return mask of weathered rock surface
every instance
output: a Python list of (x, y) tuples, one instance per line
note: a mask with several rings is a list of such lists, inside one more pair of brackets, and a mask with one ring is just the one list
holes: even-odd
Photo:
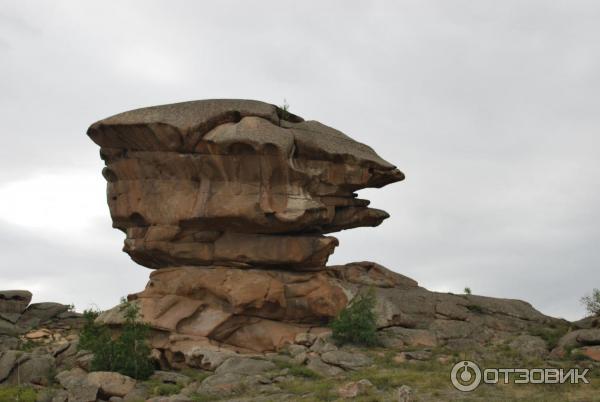
[[(468, 341), (478, 344), (525, 334), (533, 328), (558, 323), (522, 301), (437, 293), (419, 287), (417, 282), (370, 261), (329, 267), (325, 264), (339, 241), (325, 234), (355, 227), (378, 225), (389, 216), (384, 211), (369, 208), (369, 201), (358, 199), (355, 192), (366, 187), (380, 187), (404, 179), (403, 174), (369, 147), (332, 128), (299, 117), (267, 103), (247, 100), (206, 100), (145, 108), (122, 113), (93, 124), (87, 134), (101, 148), (109, 207), (114, 226), (127, 234), (124, 249), (137, 263), (154, 269), (145, 290), (129, 296), (153, 331), (152, 344), (162, 365), (169, 367), (189, 366), (217, 370), (234, 354), (276, 351), (298, 341), (307, 351), (297, 350), (294, 359), (323, 371), (339, 371), (345, 360), (333, 359), (345, 353), (316, 335), (327, 331), (322, 327), (339, 313), (356, 295), (373, 287), (377, 298), (377, 326), (382, 329), (382, 342), (390, 347), (433, 347), (447, 345), (460, 350)], [(100, 316), (98, 321), (117, 326), (124, 320), (118, 307)], [(519, 347), (540, 348), (530, 339)]]
[(108, 201), (114, 225), (127, 233), (125, 250), (140, 264), (153, 268), (184, 265), (266, 266), (295, 269), (322, 269), (338, 241), (321, 234), (361, 226), (376, 226), (389, 216), (383, 211), (368, 208), (369, 201), (357, 199), (354, 191), (367, 187), (380, 187), (405, 178), (401, 172), (378, 156), (370, 147), (355, 141), (341, 132), (314, 121), (307, 121), (267, 103), (247, 100), (206, 100), (145, 108), (123, 113), (94, 123), (88, 130), (89, 137), (101, 147), (101, 155), (107, 164), (103, 173), (108, 182)]

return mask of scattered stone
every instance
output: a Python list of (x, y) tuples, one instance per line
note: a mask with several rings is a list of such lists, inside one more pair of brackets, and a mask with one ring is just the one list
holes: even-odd
[(48, 303), (36, 303), (29, 305), (23, 314), (22, 314), (17, 323), (21, 327), (27, 329), (35, 328), (69, 309), (69, 306), (56, 303), (46, 302)]
[(135, 402), (144, 401), (146, 400), (148, 395), (148, 391), (147, 386), (143, 385), (138, 382), (133, 390), (128, 393), (123, 399), (124, 402)]
[(403, 385), (397, 389), (397, 402), (410, 402), (414, 399), (412, 397), (413, 393), (412, 389), (409, 386)]
[(198, 390), (202, 393), (224, 395), (228, 395), (244, 388), (243, 382), (245, 375), (234, 373), (228, 372), (230, 373), (215, 374), (203, 380)]
[(307, 349), (307, 347), (302, 345), (295, 344), (291, 344), (286, 347), (287, 354), (288, 352), (290, 356), (294, 357), (302, 353), (306, 353)]
[(447, 355), (440, 355), (442, 356), (438, 356), (437, 359), (438, 363), (443, 364), (448, 364), (452, 361), (452, 357)]
[(394, 363), (399, 364), (405, 363), (407, 359), (405, 353), (402, 352), (395, 355), (393, 358)]
[(39, 340), (44, 338), (48, 338), (52, 339), (52, 332), (46, 329), (40, 329), (38, 330), (30, 331), (24, 335), (25, 338), (31, 340)]
[(406, 358), (406, 360), (417, 360), (421, 361), (428, 360), (432, 357), (432, 352), (428, 350), (418, 350), (416, 351), (411, 351), (403, 352)]
[(82, 351), (78, 351), (76, 355), (76, 359), (75, 362), (78, 367), (86, 371), (90, 371), (91, 369), (91, 364), (93, 360), (94, 356), (91, 352)]
[(293, 359), (295, 363), (300, 365), (304, 364), (307, 360), (308, 359), (308, 355), (306, 352), (302, 352), (295, 356), (294, 357)]
[(231, 357), (218, 367), (215, 372), (217, 374), (224, 374), (229, 373), (245, 375), (261, 374), (267, 371), (274, 370), (277, 366), (271, 361), (240, 357)]
[(336, 366), (328, 364), (324, 362), (317, 356), (309, 356), (308, 359), (307, 367), (311, 370), (324, 377), (335, 377), (343, 373), (345, 371), (340, 368)]
[(25, 384), (29, 383), (46, 386), (52, 380), (49, 376), (55, 366), (55, 359), (50, 355), (45, 354), (39, 355), (35, 354), (25, 353), (18, 359), (16, 368), (14, 367), (13, 371), (6, 381), (9, 384)]
[(66, 389), (68, 394), (68, 402), (95, 402), (99, 391), (99, 387), (89, 382), (87, 378), (87, 373), (79, 368), (75, 368), (70, 370), (59, 373), (56, 377), (62, 387)]
[(310, 347), (314, 343), (317, 338), (317, 336), (311, 333), (305, 332), (300, 332), (302, 333), (297, 334), (295, 338), (295, 343), (306, 347)]
[(332, 351), (321, 354), (321, 359), (326, 363), (340, 367), (347, 370), (354, 370), (371, 365), (373, 360), (367, 356), (357, 352), (352, 353), (344, 351), (336, 350), (337, 351)]
[(312, 352), (321, 353), (319, 354), (328, 352), (335, 351), (338, 349), (334, 344), (329, 342), (325, 339), (322, 337), (318, 337), (309, 349)]
[(354, 398), (358, 396), (366, 394), (374, 386), (369, 380), (365, 379), (360, 379), (362, 380), (347, 383), (339, 387), (337, 391), (339, 396), (343, 398)]
[(136, 384), (136, 380), (127, 376), (114, 372), (102, 372), (98, 371), (87, 374), (87, 381), (98, 388), (101, 394), (109, 397), (114, 396), (123, 397), (133, 390)]

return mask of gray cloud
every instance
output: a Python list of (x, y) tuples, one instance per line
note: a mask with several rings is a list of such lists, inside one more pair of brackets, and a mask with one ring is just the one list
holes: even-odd
[[(600, 196), (599, 123), (600, 79), (599, 4), (589, 1), (510, 1), (294, 2), (290, 1), (152, 2), (120, 1), (118, 9), (99, 2), (28, 3), (7, 0), (0, 5), (0, 105), (2, 121), (0, 185), (46, 172), (77, 171), (101, 173), (97, 149), (84, 134), (90, 122), (130, 108), (185, 100), (218, 97), (254, 98), (281, 104), (286, 97), (294, 113), (329, 124), (370, 145), (407, 173), (407, 181), (380, 190), (364, 191), (376, 206), (390, 211), (392, 217), (379, 228), (342, 232), (334, 263), (370, 258), (418, 280), (424, 286), (458, 292), (470, 285), (476, 293), (525, 299), (544, 312), (574, 318), (584, 314), (577, 299), (599, 283), (597, 246)], [(120, 234), (111, 234), (108, 219), (95, 236), (106, 240), (73, 245), (3, 226), (1, 234), (4, 246), (0, 280), (52, 283), (43, 296), (55, 300), (90, 300), (107, 307), (118, 294), (139, 290), (147, 273), (119, 253)]]

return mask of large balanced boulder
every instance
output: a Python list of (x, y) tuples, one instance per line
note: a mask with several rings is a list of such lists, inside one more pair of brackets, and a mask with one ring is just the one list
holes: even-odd
[(361, 226), (376, 226), (389, 216), (384, 211), (368, 208), (369, 201), (356, 199), (355, 191), (367, 187), (378, 187), (404, 179), (403, 174), (391, 164), (383, 160), (369, 147), (334, 129), (314, 121), (306, 121), (273, 105), (251, 100), (206, 100), (132, 110), (94, 123), (87, 133), (101, 148), (101, 155), (107, 165), (103, 173), (108, 182), (108, 201), (114, 226), (128, 234), (124, 249), (138, 263), (153, 268), (187, 265), (220, 265), (240, 267), (248, 266), (308, 269), (322, 269), (337, 243), (336, 239), (321, 234)]

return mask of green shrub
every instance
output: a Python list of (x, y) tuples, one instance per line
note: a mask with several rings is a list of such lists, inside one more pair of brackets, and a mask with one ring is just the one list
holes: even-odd
[(581, 298), (581, 303), (585, 306), (586, 310), (590, 315), (595, 316), (600, 315), (600, 289), (594, 288), (591, 295), (587, 295)]
[(465, 287), (464, 289), (464, 293), (468, 295), (471, 295), (472, 293), (471, 288), (469, 287)]
[(105, 325), (95, 323), (98, 312), (88, 310), (84, 311), (85, 323), (80, 335), (79, 348), (91, 351), (94, 355), (91, 365), (91, 371), (109, 371), (118, 372), (136, 379), (145, 380), (154, 372), (154, 367), (149, 357), (150, 349), (147, 343), (147, 338), (149, 330), (148, 326), (138, 321), (139, 311), (136, 305), (126, 302), (120, 307), (124, 310), (125, 322), (121, 329), (121, 333), (116, 339), (112, 338), (110, 329)]
[(371, 346), (378, 345), (376, 321), (376, 317), (374, 309), (376, 303), (375, 292), (371, 288), (368, 292), (357, 295), (347, 307), (341, 311), (337, 318), (331, 324), (333, 339), (340, 344), (353, 343), (353, 344)]

